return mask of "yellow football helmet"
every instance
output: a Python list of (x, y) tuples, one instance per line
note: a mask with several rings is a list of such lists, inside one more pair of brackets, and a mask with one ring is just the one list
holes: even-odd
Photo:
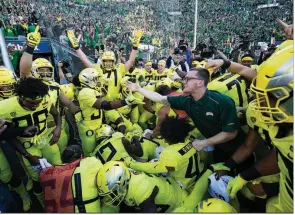
[(100, 90), (102, 86), (101, 84), (102, 74), (97, 71), (96, 69), (92, 68), (87, 68), (83, 70), (82, 70), (79, 75), (79, 80), (81, 84), (81, 86), (86, 87), (97, 90), (98, 91)]
[(257, 72), (258, 73), (257, 77), (253, 80), (250, 88), (253, 93), (256, 97), (256, 99), (249, 103), (249, 107), (256, 111), (261, 112), (260, 117), (258, 120), (265, 123), (293, 123), (293, 69), (294, 65), (293, 56), (294, 56), (293, 49), (293, 45), (287, 47), (272, 55), (268, 60), (261, 64)]
[(114, 132), (113, 128), (111, 126), (104, 124), (103, 123), (96, 133), (96, 140), (102, 139), (103, 138), (110, 137)]
[(105, 51), (102, 56), (102, 66), (104, 70), (109, 71), (113, 70), (115, 66), (115, 56), (114, 52), (110, 51)]
[(99, 195), (104, 197), (105, 201), (103, 202), (107, 205), (114, 206), (119, 206), (120, 204), (124, 199), (127, 193), (128, 183), (130, 179), (131, 176), (129, 171), (123, 162), (111, 161), (110, 161), (106, 163), (99, 169), (97, 176), (97, 181), (98, 193)]
[(211, 82), (211, 78), (214, 73), (214, 70), (209, 68), (207, 69), (206, 69), (205, 66), (207, 63), (207, 62), (203, 60), (203, 61), (200, 62), (196, 60), (195, 59), (192, 63), (192, 66), (197, 68), (198, 67), (204, 68), (207, 70), (209, 71), (210, 76), (210, 80)]
[(64, 85), (60, 85), (60, 88), (63, 93), (64, 93), (67, 98), (69, 98), (72, 102), (74, 99), (74, 85), (72, 84), (66, 84)]
[(8, 69), (4, 67), (0, 67), (0, 97), (4, 99), (11, 97), (15, 94), (15, 87), (16, 81), (14, 77), (13, 72)]
[(285, 41), (279, 45), (276, 49), (274, 53), (275, 53), (289, 46), (293, 45), (293, 40), (287, 40)]
[(156, 89), (160, 86), (166, 85), (167, 86), (170, 88), (171, 88), (172, 84), (173, 81), (169, 78), (164, 78), (166, 79), (162, 79), (156, 82), (156, 86), (155, 87)]
[(172, 82), (172, 86), (177, 89), (182, 89), (182, 83), (183, 85), (182, 79), (176, 79)]
[(50, 62), (47, 59), (43, 58), (38, 58), (33, 61), (31, 70), (32, 74), (33, 77), (45, 80), (46, 81), (54, 81), (54, 68)]
[(197, 211), (197, 213), (237, 213), (237, 211), (228, 203), (222, 200), (214, 198), (210, 198), (199, 203), (196, 209)]

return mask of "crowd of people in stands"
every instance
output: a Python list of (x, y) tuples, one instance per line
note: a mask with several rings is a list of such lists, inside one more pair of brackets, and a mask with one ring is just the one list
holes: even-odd
[[(73, 29), (76, 35), (81, 34), (82, 48), (87, 55), (94, 55), (101, 45), (107, 45), (112, 47), (114, 51), (118, 51), (120, 48), (125, 50), (127, 55), (131, 50), (128, 45), (132, 30), (140, 26), (145, 32), (142, 43), (156, 46), (166, 53), (161, 53), (160, 55), (168, 54), (171, 47), (175, 46), (175, 42), (182, 38), (191, 46), (194, 38), (194, 23), (195, 1), (179, 0), (179, 6), (171, 9), (168, 4), (161, 4), (157, 1), (146, 1), (142, 0), (134, 1), (87, 1), (83, 0), (67, 1), (45, 0), (10, 0), (4, 1), (0, 9), (0, 25), (4, 27), (6, 36), (23, 36), (35, 30), (34, 26), (38, 23), (40, 27), (42, 36), (47, 36), (55, 39), (63, 44), (67, 44), (66, 34), (65, 29)], [(236, 43), (242, 40), (247, 40), (253, 42), (258, 42), (260, 41), (269, 42), (273, 36), (278, 40), (282, 40), (282, 35), (274, 24), (277, 17), (286, 22), (292, 22), (292, 1), (276, 0), (278, 1), (239, 1), (225, 0), (217, 1), (207, 0), (198, 3), (198, 19), (197, 36), (198, 42), (202, 42), (209, 38), (213, 38), (217, 47), (225, 50), (227, 40), (231, 43)], [(168, 22), (175, 22), (176, 18), (170, 14), (168, 10), (173, 10), (181, 12), (179, 19), (179, 26), (174, 25), (174, 32), (167, 28)], [(261, 5), (275, 2), (278, 6), (263, 8), (258, 8)]]

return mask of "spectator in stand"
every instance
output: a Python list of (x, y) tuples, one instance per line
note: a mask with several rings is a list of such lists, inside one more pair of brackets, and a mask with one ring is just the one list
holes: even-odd
[(66, 31), (63, 31), (62, 35), (60, 35), (59, 40), (61, 44), (67, 45), (68, 44), (68, 40), (66, 35)]

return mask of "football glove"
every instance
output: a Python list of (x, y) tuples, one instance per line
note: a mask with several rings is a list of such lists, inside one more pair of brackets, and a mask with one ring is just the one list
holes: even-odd
[(221, 170), (227, 171), (231, 171), (229, 170), (231, 169), (226, 166), (224, 166), (224, 162), (219, 162), (221, 163), (212, 164), (210, 165), (210, 169), (214, 171), (213, 172)]
[(38, 27), (37, 25), (35, 31), (28, 34), (27, 37), (27, 41), (29, 46), (34, 48), (39, 44), (41, 40), (41, 36), (39, 32), (38, 33), (39, 29), (39, 25)]
[(141, 99), (137, 98), (133, 95), (131, 91), (130, 90), (129, 94), (125, 100), (127, 104), (128, 105), (141, 104), (145, 104), (145, 102), (143, 102), (143, 98)]
[(77, 50), (80, 48), (80, 40), (81, 36), (80, 34), (78, 38), (76, 38), (74, 32), (72, 30), (68, 30), (67, 33), (67, 34), (69, 41), (70, 46), (74, 49)]
[(37, 165), (32, 166), (32, 168), (36, 171), (40, 171), (44, 169), (53, 166), (46, 160), (48, 159), (42, 158), (40, 159), (39, 160), (39, 164)]
[(139, 30), (135, 30), (133, 33), (133, 38), (129, 38), (133, 46), (134, 47), (138, 47), (140, 43), (141, 38), (143, 34), (143, 31)]
[(239, 175), (234, 178), (235, 179), (230, 180), (227, 186), (227, 193), (231, 199), (234, 199), (236, 196), (237, 192), (243, 188), (248, 182), (245, 180)]

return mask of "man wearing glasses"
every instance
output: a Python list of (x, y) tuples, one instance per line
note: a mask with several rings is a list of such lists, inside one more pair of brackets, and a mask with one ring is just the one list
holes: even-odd
[(214, 158), (214, 162), (221, 162), (230, 157), (241, 144), (246, 134), (241, 130), (236, 112), (235, 102), (229, 97), (216, 91), (207, 90), (207, 85), (209, 81), (209, 72), (203, 68), (191, 68), (183, 80), (183, 91), (188, 96), (163, 96), (155, 92), (152, 92), (142, 88), (138, 85), (133, 83), (128, 83), (128, 87), (133, 91), (137, 91), (152, 101), (169, 105), (174, 109), (180, 110), (184, 110), (193, 121), (197, 128), (206, 139), (204, 140), (195, 139), (192, 143), (193, 146), (198, 152), (209, 146), (216, 146), (213, 154)]

